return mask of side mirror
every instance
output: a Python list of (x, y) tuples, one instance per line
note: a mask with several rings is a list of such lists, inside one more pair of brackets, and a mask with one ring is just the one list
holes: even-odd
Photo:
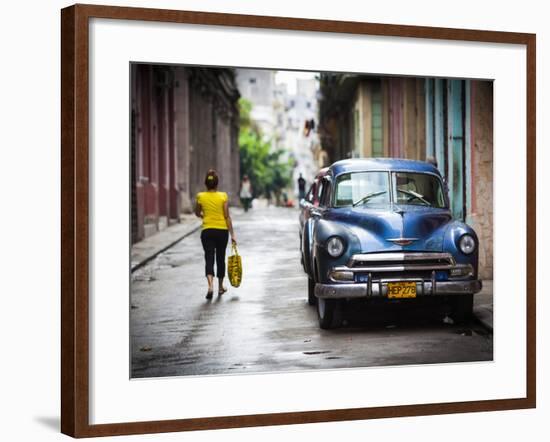
[(311, 211), (311, 216), (316, 217), (320, 217), (321, 215), (321, 210), (320, 210), (317, 208), (313, 208)]

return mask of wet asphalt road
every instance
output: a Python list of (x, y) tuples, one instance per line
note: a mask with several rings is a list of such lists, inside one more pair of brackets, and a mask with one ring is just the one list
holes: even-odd
[(202, 375), (307, 370), (411, 364), (480, 361), (493, 360), (492, 335), (476, 323), (459, 326), (446, 324), (442, 320), (443, 314), (434, 306), (421, 306), (411, 309), (403, 304), (368, 310), (360, 303), (348, 304), (348, 324), (341, 329), (325, 331), (318, 327), (316, 309), (307, 305), (307, 280), (300, 265), (297, 209), (265, 207), (233, 215), (240, 253), (243, 261), (243, 283), (238, 289), (232, 288), (227, 281), (228, 292), (210, 301), (206, 300), (203, 253), (198, 231), (189, 236), (132, 275), (130, 320), (131, 326), (131, 375), (138, 378), (163, 376)]

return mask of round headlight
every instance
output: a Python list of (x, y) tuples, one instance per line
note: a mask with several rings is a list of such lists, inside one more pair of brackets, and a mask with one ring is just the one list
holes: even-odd
[(327, 248), (329, 255), (333, 257), (337, 257), (341, 256), (344, 251), (344, 244), (342, 240), (338, 237), (331, 237), (327, 242)]
[(459, 243), (459, 247), (461, 251), (465, 254), (470, 254), (474, 252), (476, 247), (476, 243), (474, 238), (470, 235), (469, 234), (465, 234), (460, 238)]

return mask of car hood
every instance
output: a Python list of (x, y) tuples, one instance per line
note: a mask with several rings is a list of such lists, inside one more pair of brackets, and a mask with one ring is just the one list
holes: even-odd
[[(362, 252), (393, 250), (428, 251), (442, 251), (444, 235), (448, 223), (453, 219), (449, 210), (423, 206), (411, 205), (386, 204), (384, 205), (373, 205), (350, 208), (344, 208), (334, 209), (327, 218), (331, 219), (349, 230), (359, 241)], [(415, 239), (410, 244), (400, 245), (390, 240), (401, 238)]]

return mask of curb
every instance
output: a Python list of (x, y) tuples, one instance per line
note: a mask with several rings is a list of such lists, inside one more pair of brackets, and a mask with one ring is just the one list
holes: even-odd
[(491, 321), (486, 318), (487, 314), (482, 310), (484, 309), (477, 309), (477, 312), (475, 309), (473, 313), (474, 319), (476, 321), (482, 326), (492, 333), (493, 331), (492, 314), (491, 317)]
[(136, 264), (131, 267), (131, 274), (151, 261), (159, 255), (168, 249), (172, 247), (187, 237), (195, 232), (200, 229), (202, 223), (197, 223), (197, 224), (184, 233), (176, 239), (172, 241), (170, 241), (167, 245), (162, 247)]

